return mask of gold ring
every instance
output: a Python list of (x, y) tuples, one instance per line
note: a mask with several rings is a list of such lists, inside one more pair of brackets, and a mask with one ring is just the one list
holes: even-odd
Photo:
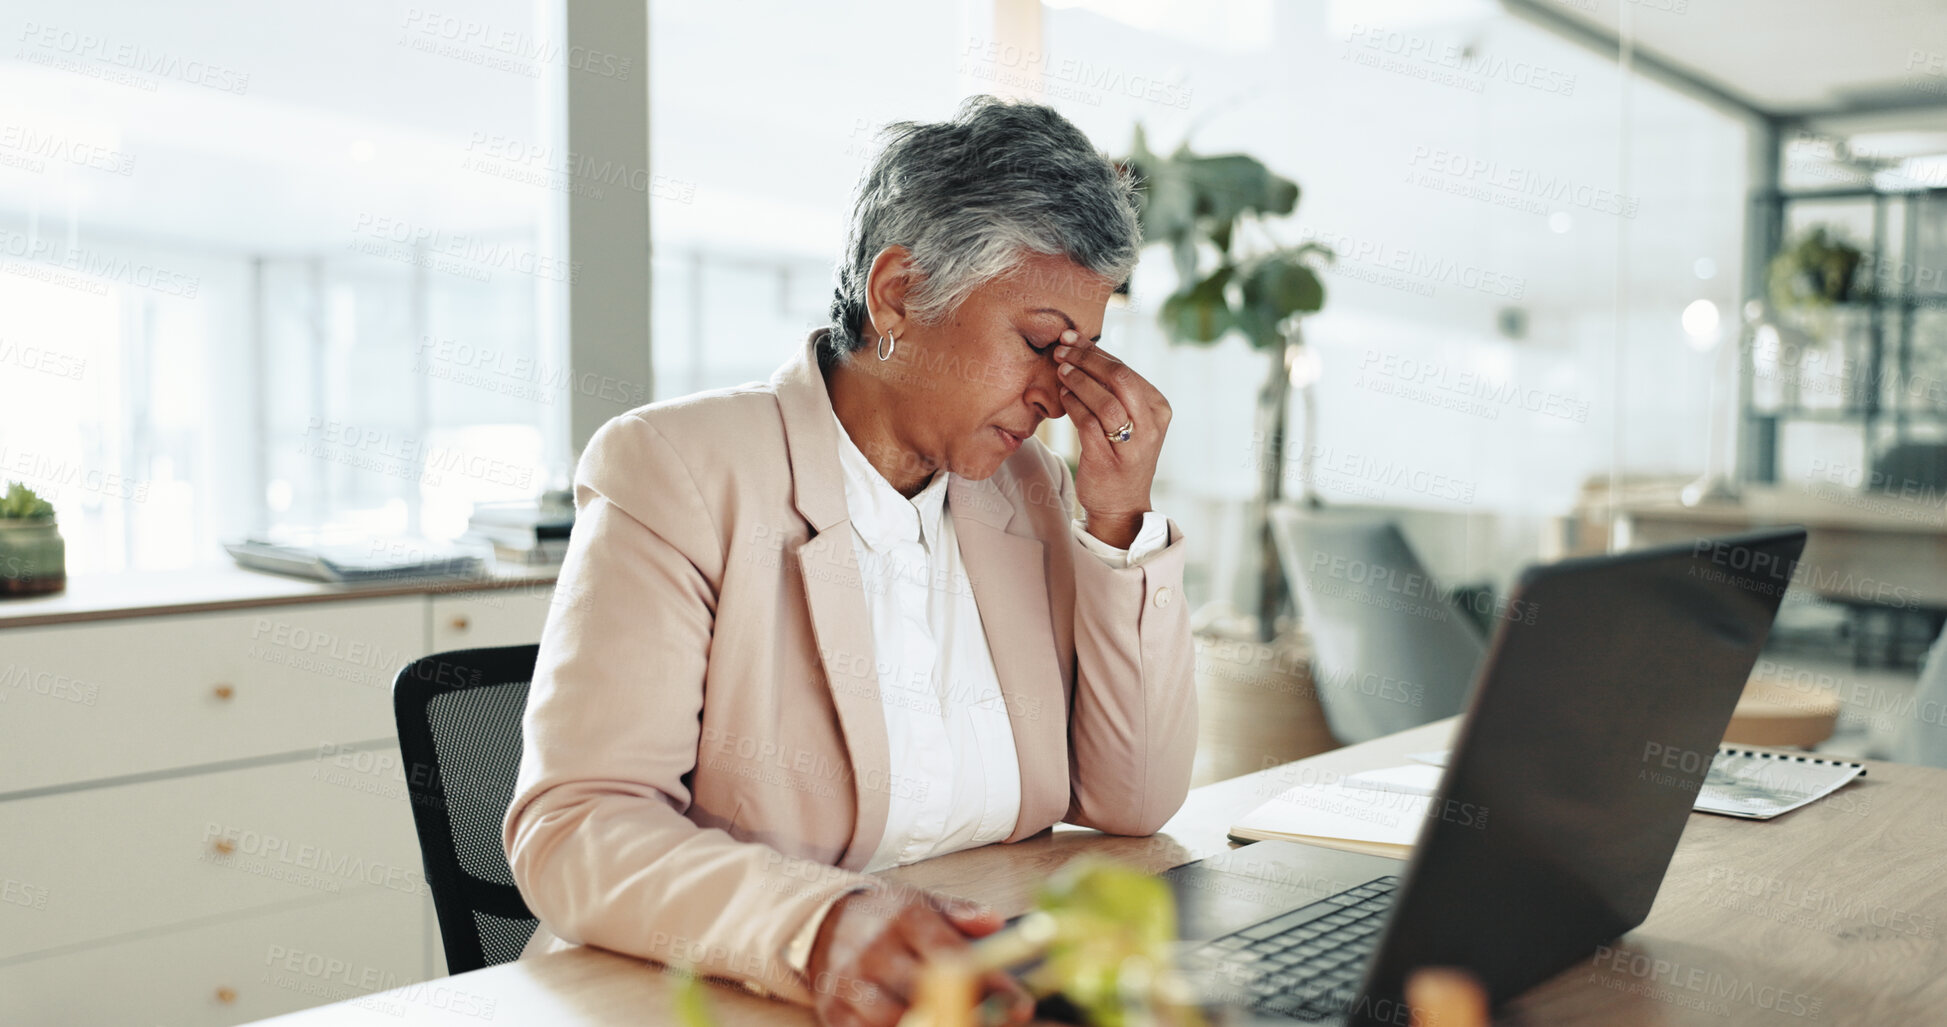
[(1126, 422), (1115, 431), (1105, 432), (1106, 437), (1113, 443), (1120, 443), (1128, 441), (1133, 435), (1133, 422)]

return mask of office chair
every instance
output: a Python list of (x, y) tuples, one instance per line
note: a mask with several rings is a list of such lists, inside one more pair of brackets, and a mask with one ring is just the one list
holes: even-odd
[(1319, 513), (1284, 504), (1270, 512), (1276, 546), (1311, 641), (1313, 686), (1333, 735), (1345, 745), (1367, 740), (1460, 713), (1485, 652), (1485, 640), (1475, 621), (1439, 589), (1393, 522), (1357, 514)]
[(394, 681), (394, 708), (411, 804), (449, 972), (460, 973), (514, 960), (539, 924), (517, 891), (501, 842), (501, 823), (512, 798), (522, 750), (521, 722), (538, 654), (537, 644), (451, 651), (423, 657), (405, 666)]

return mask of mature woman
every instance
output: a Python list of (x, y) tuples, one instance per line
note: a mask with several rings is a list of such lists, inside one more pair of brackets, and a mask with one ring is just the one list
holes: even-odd
[[(577, 524), (542, 643), (525, 722), (524, 761), (503, 834), (516, 882), (543, 925), (528, 953), (583, 943), (695, 968), (816, 1007), (823, 1021), (892, 1024), (903, 1011), (921, 960), (1000, 926), (995, 913), (887, 887), (868, 873), (977, 845), (1021, 841), (1061, 821), (1120, 834), (1151, 834), (1177, 810), (1187, 791), (1196, 727), (1181, 532), (1150, 506), (1151, 482), (1171, 412), (1157, 388), (1098, 345), (1107, 300), (1135, 263), (1139, 235), (1129, 180), (1050, 108), (975, 98), (948, 123), (894, 125), (860, 188), (830, 319), (772, 379), (651, 404), (612, 419), (591, 440), (576, 471)], [(1081, 436), (1077, 474), (1031, 436), (1041, 420), (1068, 416)], [(1025, 1012), (1018, 984), (992, 979)]]

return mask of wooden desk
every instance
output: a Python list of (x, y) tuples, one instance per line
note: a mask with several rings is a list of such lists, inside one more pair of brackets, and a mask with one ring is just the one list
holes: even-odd
[[(1947, 771), (1872, 762), (1870, 776), (1822, 802), (1764, 824), (1694, 813), (1648, 922), (1617, 945), (1533, 990), (1514, 1005), (1523, 1024), (1937, 1024), (1947, 1007)], [(1009, 916), (1026, 908), (1033, 887), (1053, 870), (1085, 852), (1159, 870), (1232, 847), (1224, 835), (1232, 821), (1281, 789), (1295, 767), (1344, 773), (1398, 764), (1406, 753), (1446, 747), (1454, 722), (1448, 720), (1194, 790), (1180, 813), (1152, 838), (1117, 838), (1062, 828), (1016, 845), (983, 847), (887, 872), (889, 878), (987, 902)], [(671, 980), (650, 963), (581, 948), (399, 989), (267, 1021), (291, 1027), (479, 1023), (599, 1025), (671, 1021)], [(810, 1024), (809, 1011), (725, 987), (709, 991), (720, 1025)]]

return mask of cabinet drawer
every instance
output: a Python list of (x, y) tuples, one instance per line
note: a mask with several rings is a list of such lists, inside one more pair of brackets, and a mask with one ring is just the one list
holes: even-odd
[(539, 643), (550, 607), (554, 589), (551, 585), (451, 594), (435, 594), (430, 598), (432, 653), (459, 649)]
[[(147, 1024), (193, 1027), (237, 1024), (424, 981), (428, 938), (424, 900), (385, 892), (370, 892), (0, 967), (0, 1022), (15, 1024)], [(458, 1008), (454, 1001), (492, 1001), (461, 994), (446, 981), (432, 981), (374, 1009), (404, 1013), (399, 1022), (412, 1023), (411, 1006)]]
[(65, 946), (100, 942), (128, 932), (165, 928), (194, 919), (241, 913), (278, 903), (304, 903), (373, 890), (417, 906), (427, 894), (398, 752), (390, 747), (375, 752), (328, 749), (312, 760), (0, 802), (0, 877), (10, 891), (0, 891), (0, 961)]
[(317, 747), (321, 744), (393, 735), (390, 684), (400, 666), (424, 653), (424, 600), (418, 596), (269, 607), (254, 611), (137, 618), (100, 623), (0, 630), (0, 792)]

